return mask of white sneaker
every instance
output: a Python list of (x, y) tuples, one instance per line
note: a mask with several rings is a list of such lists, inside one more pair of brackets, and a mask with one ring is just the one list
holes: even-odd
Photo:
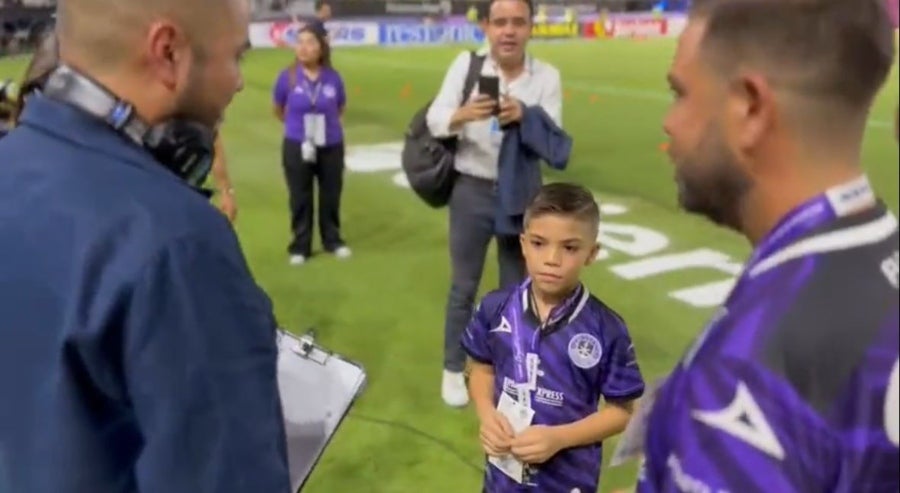
[(293, 266), (297, 266), (302, 265), (306, 262), (306, 257), (302, 255), (296, 254), (295, 255), (291, 255), (289, 258), (289, 264)]
[(346, 246), (341, 246), (333, 252), (336, 257), (340, 259), (345, 259), (351, 257), (352, 253), (351, 249)]
[(465, 380), (464, 374), (460, 372), (451, 372), (444, 369), (443, 373), (441, 394), (444, 401), (448, 406), (455, 407), (465, 407), (469, 401), (469, 395)]

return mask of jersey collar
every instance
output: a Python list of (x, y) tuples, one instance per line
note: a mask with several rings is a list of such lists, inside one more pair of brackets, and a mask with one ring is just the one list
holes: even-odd
[(528, 279), (520, 292), (522, 306), (525, 314), (535, 327), (539, 327), (543, 331), (551, 332), (563, 327), (574, 320), (585, 307), (590, 296), (589, 292), (583, 283), (579, 283), (573, 292), (560, 304), (553, 309), (546, 324), (542, 324), (534, 300), (534, 296), (531, 279)]

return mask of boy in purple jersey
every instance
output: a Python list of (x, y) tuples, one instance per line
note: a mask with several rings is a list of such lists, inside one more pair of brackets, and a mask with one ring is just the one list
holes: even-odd
[[(623, 431), (632, 413), (632, 403), (645, 389), (626, 324), (617, 314), (592, 295), (579, 280), (580, 271), (596, 257), (599, 209), (590, 192), (574, 184), (551, 184), (543, 187), (525, 214), (521, 243), (529, 278), (519, 286), (493, 292), (484, 297), (461, 341), (470, 358), (469, 390), (481, 422), (480, 438), (489, 463), (485, 476), (484, 491), (491, 493), (538, 491), (544, 493), (592, 493), (597, 490), (603, 441)], [(606, 404), (598, 411), (601, 397)]]
[(854, 492), (900, 492), (900, 413), (898, 295), (898, 234), (896, 217), (878, 200), (860, 165), (860, 152), (871, 105), (890, 72), (894, 52), (893, 33), (881, 0), (697, 0), (679, 42), (668, 79), (676, 98), (665, 120), (682, 207), (741, 232), (754, 244), (754, 252), (725, 303), (662, 386), (649, 413), (639, 492)]

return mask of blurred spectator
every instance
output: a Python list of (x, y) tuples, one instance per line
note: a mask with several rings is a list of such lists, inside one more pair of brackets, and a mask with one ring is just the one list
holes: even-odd
[(45, 0), (0, 0), (0, 56), (16, 54), (31, 51), (35, 49), (44, 32), (52, 26), (53, 20), (53, 5), (56, 3)]

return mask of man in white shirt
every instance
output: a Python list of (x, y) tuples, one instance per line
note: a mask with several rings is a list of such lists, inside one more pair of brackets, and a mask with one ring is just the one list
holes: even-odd
[(525, 272), (517, 230), (498, 226), (499, 208), (497, 188), (499, 154), (505, 126), (521, 121), (524, 106), (540, 106), (557, 126), (561, 126), (561, 80), (557, 68), (526, 55), (526, 47), (531, 34), (533, 9), (530, 0), (491, 0), (486, 33), (489, 44), (481, 75), (499, 76), (501, 97), (499, 115), (492, 116), (495, 105), (491, 99), (478, 93), (477, 83), (466, 104), (462, 104), (462, 92), (470, 58), (469, 52), (461, 53), (450, 66), (440, 90), (427, 115), (428, 128), (435, 137), (459, 136), (455, 167), (459, 174), (449, 204), (450, 225), (449, 236), (452, 276), (452, 283), (448, 297), (445, 327), (444, 369), (442, 384), (442, 397), (449, 406), (462, 407), (468, 403), (468, 394), (464, 380), (465, 354), (459, 341), (472, 314), (490, 239), (496, 237), (501, 286), (523, 281)]

